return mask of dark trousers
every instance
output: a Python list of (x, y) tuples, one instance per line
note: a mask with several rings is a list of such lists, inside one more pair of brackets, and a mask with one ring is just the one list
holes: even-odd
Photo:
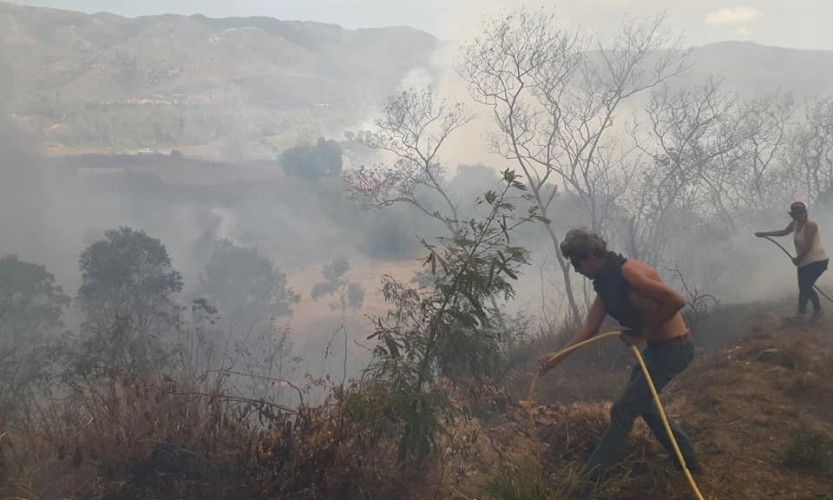
[[(606, 471), (616, 463), (625, 447), (627, 437), (632, 428), (635, 419), (641, 416), (664, 448), (675, 457), (672, 445), (667, 435), (641, 367), (637, 364), (631, 372), (629, 380), (622, 395), (614, 403), (611, 410), (611, 422), (588, 460), (586, 468), (589, 473), (595, 476)], [(646, 346), (642, 353), (647, 367), (658, 392), (676, 375), (683, 371), (690, 363), (693, 357), (693, 345), (690, 339)], [(690, 439), (669, 417), (669, 422), (676, 441), (687, 464), (693, 466), (696, 462), (693, 445)]]
[(829, 260), (825, 259), (826, 260), (818, 261), (802, 266), (798, 267), (797, 273), (799, 290), (798, 305), (798, 314), (806, 314), (808, 300), (812, 302), (814, 311), (821, 311), (821, 306), (818, 293), (812, 288), (816, 281), (827, 268)]

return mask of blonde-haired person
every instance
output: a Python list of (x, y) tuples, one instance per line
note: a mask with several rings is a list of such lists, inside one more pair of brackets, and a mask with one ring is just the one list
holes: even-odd
[(829, 260), (822, 244), (818, 224), (808, 219), (808, 211), (806, 205), (799, 200), (791, 204), (789, 214), (792, 220), (784, 230), (755, 232), (756, 237), (786, 236), (792, 232), (797, 255), (793, 258), (793, 262), (797, 267), (797, 276), (799, 289), (797, 314), (796, 319), (800, 321), (804, 319), (808, 301), (812, 303), (814, 311), (811, 318), (813, 322), (818, 321), (822, 313), (819, 296), (813, 288), (817, 280), (828, 267)]
[[(680, 312), (685, 305), (685, 299), (665, 283), (654, 268), (645, 263), (629, 259), (608, 250), (604, 239), (587, 228), (574, 228), (568, 232), (560, 246), (562, 255), (569, 260), (577, 272), (593, 280), (593, 286), (597, 294), (584, 322), (569, 345), (589, 339), (597, 334), (606, 315), (610, 315), (625, 328), (621, 338), (628, 346), (646, 342), (643, 356), (657, 390), (661, 390), (672, 378), (684, 370), (693, 359), (694, 350), (687, 327)], [(648, 384), (640, 367), (635, 366), (623, 393), (612, 405), (610, 424), (585, 465), (586, 472), (591, 479), (598, 479), (613, 467), (620, 457), (635, 419), (640, 415), (665, 449), (673, 456), (673, 449), (653, 400)], [(695, 473), (701, 471), (691, 439), (669, 418), (670, 426), (689, 469)], [(539, 360), (541, 375), (551, 368), (546, 356)]]

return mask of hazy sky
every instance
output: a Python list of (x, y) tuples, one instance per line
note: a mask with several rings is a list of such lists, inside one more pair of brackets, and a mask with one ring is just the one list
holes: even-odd
[[(665, 11), (668, 16), (668, 28), (685, 33), (687, 42), (695, 46), (725, 40), (749, 40), (763, 44), (787, 47), (833, 50), (833, 37), (830, 33), (833, 22), (833, 0), (563, 0), (556, 3), (564, 21), (602, 33), (614, 32), (624, 17), (647, 17)], [(213, 17), (261, 15), (283, 19), (308, 20), (338, 24), (349, 28), (409, 25), (447, 39), (453, 39), (470, 34), (479, 25), (483, 15), (522, 4), (534, 6), (554, 2), (541, 0), (524, 1), (520, 0), (140, 0), (16, 0), (12, 3), (94, 12), (106, 11), (128, 16), (168, 13), (187, 14), (200, 13)]]

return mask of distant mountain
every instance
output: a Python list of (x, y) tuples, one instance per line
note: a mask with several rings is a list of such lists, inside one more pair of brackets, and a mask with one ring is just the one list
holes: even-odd
[(692, 49), (692, 67), (684, 79), (691, 81), (704, 81), (710, 74), (722, 79), (726, 85), (742, 95), (758, 95), (779, 90), (793, 93), (797, 98), (802, 98), (833, 94), (833, 51), (791, 49), (787, 48), (764, 46), (749, 42), (720, 42)]
[[(140, 132), (134, 146), (186, 143), (200, 135), (209, 139), (231, 134), (280, 136), (282, 127), (336, 122), (374, 103), (390, 93), (410, 71), (427, 65), (438, 41), (432, 35), (407, 27), (353, 30), (320, 23), (285, 21), (261, 17), (213, 19), (202, 16), (167, 15), (129, 18), (108, 14), (89, 14), (0, 3), (0, 78), (0, 95), (9, 111), (33, 120), (49, 139), (64, 141), (75, 134), (78, 146), (128, 146), (132, 142), (115, 137), (140, 124), (161, 127), (152, 137)], [(147, 115), (161, 115), (175, 125), (160, 125)], [(99, 125), (89, 123), (95, 117)], [(126, 111), (144, 109), (131, 114)]]
[[(167, 15), (127, 18), (110, 14), (92, 14), (21, 6), (0, 2), (0, 106), (40, 137), (54, 154), (84, 151), (129, 152), (178, 148), (185, 153), (232, 159), (272, 156), (300, 138), (336, 133), (362, 122), (412, 72), (431, 70), (431, 57), (440, 44), (432, 35), (407, 27), (349, 30), (333, 25), (310, 22), (284, 21), (262, 17), (212, 19), (204, 16)], [(830, 92), (833, 81), (833, 52), (786, 49), (739, 42), (725, 42), (692, 49), (693, 68), (676, 83), (683, 85), (701, 82), (713, 74), (743, 97), (781, 90), (795, 93), (800, 99)]]

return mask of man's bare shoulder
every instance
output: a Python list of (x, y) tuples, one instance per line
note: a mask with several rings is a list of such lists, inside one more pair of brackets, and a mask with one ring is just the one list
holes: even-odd
[(622, 265), (623, 272), (656, 272), (655, 268), (648, 264), (642, 261), (633, 259), (627, 259), (623, 266)]
[(632, 259), (628, 259), (622, 266), (622, 272), (624, 276), (628, 281), (632, 281), (632, 279), (642, 277), (647, 277), (653, 280), (658, 280), (661, 278), (655, 268), (644, 262)]

